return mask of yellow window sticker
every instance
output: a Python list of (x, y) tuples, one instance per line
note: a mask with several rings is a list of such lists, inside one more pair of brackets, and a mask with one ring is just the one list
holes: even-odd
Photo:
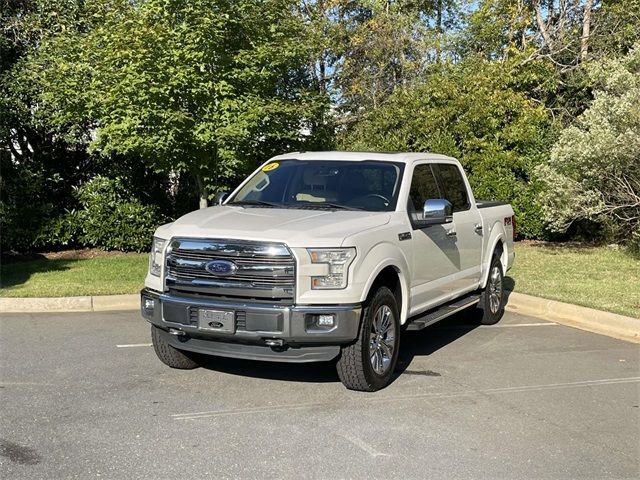
[(268, 172), (276, 169), (279, 167), (279, 163), (275, 162), (273, 162), (264, 166), (262, 169), (263, 172)]

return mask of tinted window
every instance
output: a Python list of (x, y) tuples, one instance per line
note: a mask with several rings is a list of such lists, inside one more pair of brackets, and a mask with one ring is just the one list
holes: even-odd
[(409, 196), (409, 208), (413, 207), (412, 210), (422, 212), (424, 201), (428, 199), (435, 199), (442, 198), (442, 196), (439, 192), (437, 184), (430, 165), (428, 164), (423, 164), (415, 167), (411, 184)]
[(438, 171), (445, 191), (443, 196), (452, 204), (454, 212), (458, 211), (467, 210), (470, 206), (465, 183), (461, 173), (456, 165), (448, 164), (438, 164)]
[(281, 206), (287, 208), (321, 208), (325, 206), (340, 206), (371, 211), (393, 211), (396, 205), (403, 172), (404, 164), (392, 162), (372, 161), (329, 161), (321, 160), (305, 161), (292, 159), (275, 161), (266, 165), (252, 177), (229, 202), (229, 204), (245, 202), (268, 202), (275, 206)]

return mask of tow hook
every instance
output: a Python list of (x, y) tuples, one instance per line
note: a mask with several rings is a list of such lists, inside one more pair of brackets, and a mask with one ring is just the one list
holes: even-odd
[(170, 335), (179, 336), (186, 336), (186, 333), (183, 331), (177, 329), (171, 328), (170, 327), (168, 332)]
[(283, 347), (284, 345), (284, 340), (280, 339), (275, 339), (267, 338), (266, 340), (265, 338), (265, 343), (267, 346), (274, 347)]

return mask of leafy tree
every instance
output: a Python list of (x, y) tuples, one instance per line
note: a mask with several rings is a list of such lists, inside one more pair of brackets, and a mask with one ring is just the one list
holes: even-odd
[(577, 123), (563, 130), (558, 141), (553, 148), (549, 163), (538, 168), (537, 173), (547, 186), (541, 198), (550, 227), (556, 231), (563, 232), (576, 222), (590, 220), (608, 224), (619, 239), (631, 243), (640, 249), (640, 108), (640, 43), (625, 56), (617, 59), (605, 59), (588, 66), (589, 75), (597, 86), (594, 100), (586, 111), (577, 119)]
[(535, 202), (539, 184), (532, 179), (533, 168), (544, 161), (547, 145), (553, 132), (552, 124), (543, 107), (530, 101), (523, 95), (512, 89), (497, 65), (479, 60), (468, 64), (450, 65), (428, 76), (422, 85), (396, 92), (384, 105), (372, 111), (342, 138), (345, 148), (411, 151), (428, 151), (446, 154), (460, 159), (468, 174), (476, 195), (480, 198), (493, 198), (512, 202), (519, 220), (519, 231), (526, 239), (542, 236), (544, 224), (540, 208)]
[(104, 0), (94, 5), (94, 12), (100, 19), (88, 34), (74, 38), (75, 48), (67, 40), (53, 45), (62, 55), (46, 69), (48, 112), (66, 112), (57, 119), (62, 126), (77, 113), (95, 120), (97, 135), (92, 147), (103, 155), (134, 155), (163, 173), (186, 172), (193, 175), (199, 187), (201, 206), (205, 206), (212, 192), (229, 184), (249, 163), (278, 150), (294, 148), (305, 143), (304, 130), (312, 130), (312, 119), (326, 107), (321, 98), (306, 89), (308, 81), (304, 71), (305, 47), (298, 39), (301, 25), (291, 14), (293, 5), (289, 0), (245, 0), (237, 1), (215, 0), (179, 1), (150, 0), (140, 3)]
[(452, 50), (447, 32), (458, 27), (459, 15), (458, 0), (430, 0), (408, 1), (376, 0), (355, 1), (351, 0), (301, 0), (300, 5), (300, 14), (306, 25), (305, 30), (306, 38), (311, 47), (310, 70), (319, 91), (328, 93), (332, 99), (339, 124), (350, 123), (358, 120), (362, 112), (378, 106), (397, 89), (406, 88), (418, 82), (429, 66), (451, 58)]

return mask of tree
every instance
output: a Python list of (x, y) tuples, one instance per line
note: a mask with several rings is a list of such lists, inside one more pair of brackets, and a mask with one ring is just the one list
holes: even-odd
[[(213, 191), (227, 186), (248, 164), (277, 150), (297, 147), (305, 142), (304, 130), (311, 130), (312, 118), (325, 108), (322, 98), (307, 90), (308, 78), (304, 72), (305, 48), (297, 39), (302, 25), (291, 14), (294, 4), (287, 0), (248, 0), (234, 1), (216, 0), (178, 1), (150, 0), (140, 3), (117, 0), (102, 0), (94, 5), (93, 16), (101, 18), (87, 34), (81, 34), (72, 39), (75, 47), (66, 38), (52, 45), (60, 54), (56, 62), (44, 66), (49, 112), (65, 111), (72, 118), (76, 111), (95, 121), (97, 135), (92, 147), (103, 155), (136, 155), (160, 172), (187, 172), (197, 180), (201, 206), (205, 206)], [(59, 115), (60, 124), (67, 120)]]
[(519, 233), (526, 238), (536, 238), (542, 235), (544, 226), (541, 211), (535, 200), (540, 185), (532, 178), (533, 168), (544, 161), (547, 147), (553, 132), (552, 124), (543, 107), (534, 103), (510, 87), (508, 77), (500, 66), (480, 60), (467, 63), (443, 66), (442, 70), (428, 75), (423, 84), (394, 93), (385, 104), (370, 112), (343, 137), (342, 144), (350, 149), (405, 151), (428, 151), (450, 155), (460, 159), (467, 172), (477, 198), (492, 198), (512, 202), (519, 221)]
[(559, 232), (565, 232), (572, 224), (585, 220), (595, 221), (606, 224), (612, 228), (615, 237), (640, 249), (640, 107), (640, 43), (624, 57), (599, 61), (589, 66), (589, 75), (597, 86), (592, 104), (577, 120), (576, 124), (565, 128), (553, 148), (549, 164), (538, 167), (537, 174), (547, 186), (541, 198), (545, 214), (551, 228)]

